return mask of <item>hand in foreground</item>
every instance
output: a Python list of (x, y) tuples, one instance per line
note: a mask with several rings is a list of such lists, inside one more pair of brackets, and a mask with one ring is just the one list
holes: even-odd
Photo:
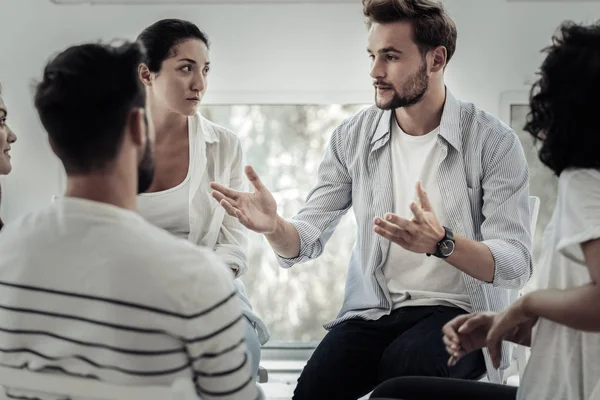
[(538, 318), (529, 314), (524, 311), (521, 298), (517, 301), (503, 313), (476, 313), (459, 316), (447, 323), (442, 330), (444, 335), (443, 340), (450, 357), (447, 365), (452, 366), (466, 354), (484, 347), (488, 348), (492, 362), (495, 368), (499, 368), (502, 356), (502, 342), (507, 341), (526, 346), (531, 346), (532, 329), (537, 322)]
[(450, 356), (447, 364), (452, 367), (459, 360), (467, 354), (471, 352), (485, 347), (487, 343), (487, 336), (495, 317), (499, 314), (493, 313), (472, 313), (458, 316), (449, 322), (442, 328), (443, 335), (443, 341)]
[(524, 303), (525, 297), (521, 297), (509, 307), (509, 308), (497, 317), (489, 331), (487, 338), (487, 347), (489, 351), (492, 362), (495, 368), (500, 367), (501, 358), (502, 342), (505, 340), (515, 343), (527, 346), (531, 345), (532, 330), (538, 320), (538, 317), (527, 312), (524, 307)]

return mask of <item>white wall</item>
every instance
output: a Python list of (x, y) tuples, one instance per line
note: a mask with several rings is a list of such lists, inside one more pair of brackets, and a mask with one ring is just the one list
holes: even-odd
[[(0, 81), (4, 88), (3, 97), (10, 110), (10, 122), (20, 138), (13, 150), (14, 172), (3, 181), (2, 215), (6, 221), (48, 203), (50, 196), (58, 192), (59, 166), (50, 150), (32, 105), (31, 81), (40, 76), (44, 63), (51, 54), (73, 43), (119, 37), (134, 38), (142, 28), (160, 18), (175, 17), (190, 19), (208, 33), (213, 44), (211, 56), (213, 65), (207, 102), (281, 101), (288, 102), (368, 102), (372, 98), (365, 46), (365, 33), (359, 0), (357, 4), (251, 5), (159, 6), (56, 6), (45, 0), (0, 0)], [(458, 26), (459, 40), (457, 52), (447, 71), (447, 80), (450, 87), (460, 98), (472, 101), (497, 116), (501, 92), (508, 90), (521, 90), (526, 80), (531, 78), (540, 61), (539, 50), (547, 44), (555, 28), (563, 19), (586, 20), (600, 17), (600, 3), (579, 3), (571, 0), (557, 3), (508, 3), (504, 0), (447, 0), (447, 5)]]

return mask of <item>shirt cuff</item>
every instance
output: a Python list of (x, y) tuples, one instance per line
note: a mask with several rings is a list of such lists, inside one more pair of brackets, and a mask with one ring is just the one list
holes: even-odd
[(288, 268), (298, 263), (305, 262), (318, 256), (322, 251), (322, 247), (319, 240), (321, 233), (316, 227), (304, 221), (296, 220), (293, 219), (288, 221), (290, 223), (294, 226), (298, 233), (300, 240), (300, 246), (299, 255), (294, 258), (286, 258), (276, 255), (280, 266), (284, 268)]

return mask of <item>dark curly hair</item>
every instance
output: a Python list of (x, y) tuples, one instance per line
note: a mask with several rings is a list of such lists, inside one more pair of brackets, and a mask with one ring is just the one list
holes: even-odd
[(542, 51), (548, 53), (540, 68), (540, 78), (532, 87), (530, 95), (530, 111), (523, 129), (542, 142), (538, 158), (558, 176), (567, 168), (589, 168), (600, 169), (600, 118), (597, 114), (600, 108), (600, 23), (584, 26), (568, 21), (562, 24), (552, 39), (552, 45)]

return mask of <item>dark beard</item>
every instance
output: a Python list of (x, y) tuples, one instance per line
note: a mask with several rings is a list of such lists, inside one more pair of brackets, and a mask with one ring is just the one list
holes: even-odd
[(411, 106), (420, 102), (428, 89), (429, 79), (427, 75), (427, 65), (424, 58), (421, 66), (417, 72), (409, 81), (406, 86), (407, 88), (405, 95), (401, 95), (398, 91), (394, 90), (394, 94), (391, 100), (386, 104), (376, 104), (380, 109), (387, 110)]
[(147, 136), (146, 145), (143, 154), (142, 158), (138, 166), (138, 188), (137, 190), (138, 194), (146, 192), (150, 187), (153, 181), (154, 177), (154, 172), (155, 168), (153, 154), (148, 132), (148, 122), (145, 116), (146, 128), (146, 138)]

